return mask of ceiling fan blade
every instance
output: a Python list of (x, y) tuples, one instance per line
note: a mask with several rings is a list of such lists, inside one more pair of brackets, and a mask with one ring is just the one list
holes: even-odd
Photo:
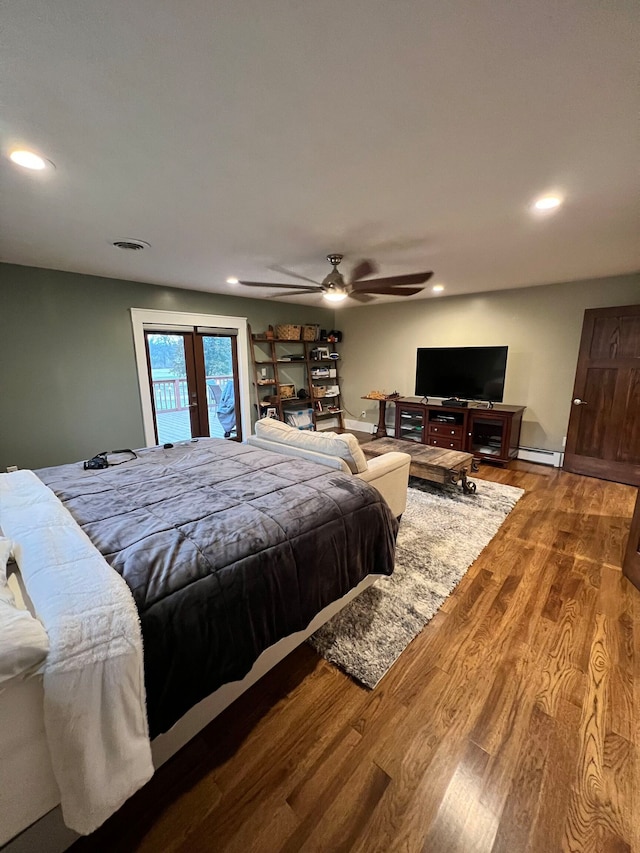
[[(422, 292), (423, 288), (389, 287), (377, 287), (371, 291), (365, 290), (360, 290), (356, 292), (359, 294), (363, 294), (370, 293), (374, 295), (385, 294), (383, 295), (406, 296), (410, 296)], [(350, 295), (355, 297), (355, 292)]]
[(274, 294), (271, 298), (276, 298), (288, 296), (293, 295), (312, 294), (317, 293), (323, 293), (324, 289), (318, 286), (314, 288), (312, 287), (301, 289), (297, 289), (286, 292)]
[(375, 301), (374, 297), (360, 292), (352, 292), (347, 295), (356, 301), (361, 303), (365, 303)]
[(353, 285), (355, 290), (368, 290), (369, 288), (402, 286), (406, 285), (421, 284), (427, 282), (433, 275), (433, 271), (376, 279), (358, 282)]
[(373, 261), (365, 259), (357, 264), (351, 272), (350, 281), (352, 283), (364, 278), (377, 272), (377, 268)]
[(307, 277), (299, 274), (279, 265), (274, 265), (268, 268), (275, 272), (281, 273), (301, 280), (309, 282), (312, 284), (318, 284), (320, 283)]
[[(271, 288), (297, 289), (301, 286), (292, 283), (288, 284), (281, 283), (263, 282), (243, 281), (239, 281), (239, 284), (252, 287)], [(305, 288), (305, 292), (314, 292), (322, 289), (319, 285), (316, 285)]]

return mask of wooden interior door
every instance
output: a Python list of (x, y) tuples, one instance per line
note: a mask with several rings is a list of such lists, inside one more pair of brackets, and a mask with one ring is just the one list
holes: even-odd
[(640, 489), (637, 497), (624, 559), (623, 568), (623, 572), (628, 579), (640, 590)]
[(613, 481), (640, 486), (640, 305), (586, 310), (584, 320), (569, 423), (564, 463), (565, 470)]

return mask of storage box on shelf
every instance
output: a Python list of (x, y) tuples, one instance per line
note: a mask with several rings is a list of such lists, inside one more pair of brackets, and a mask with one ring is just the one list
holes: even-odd
[(295, 384), (279, 384), (278, 389), (280, 398), (284, 401), (295, 397)]
[(323, 367), (311, 367), (311, 379), (318, 379), (336, 378), (337, 373), (335, 368)]
[(399, 398), (396, 402), (395, 437), (441, 448), (472, 453), (478, 459), (490, 460), (504, 464), (517, 456), (522, 418), (525, 407), (496, 404), (492, 409), (476, 408), (472, 402), (468, 408), (448, 407), (439, 402), (423, 403), (417, 399)]
[(287, 410), (285, 413), (285, 422), (292, 426), (302, 430), (314, 430), (313, 409), (309, 408), (302, 408), (298, 409)]
[(275, 339), (280, 340), (300, 340), (301, 330), (301, 325), (283, 324), (281, 325), (276, 325), (275, 330)]
[(315, 341), (319, 339), (320, 330), (319, 326), (315, 325), (304, 325), (302, 328), (302, 339), (305, 341)]
[[(335, 420), (339, 428), (344, 428), (343, 414), (340, 402), (341, 395), (338, 371), (339, 355), (335, 350), (335, 342), (317, 339), (318, 327), (311, 325), (301, 326), (276, 326), (275, 337), (250, 334), (257, 412), (259, 417), (264, 417), (270, 409), (275, 409), (279, 419), (296, 425), (290, 416), (305, 411), (305, 419), (310, 415), (311, 425), (298, 428), (318, 428)], [(301, 389), (307, 394), (308, 404), (297, 395)], [(280, 337), (283, 332), (289, 337)]]

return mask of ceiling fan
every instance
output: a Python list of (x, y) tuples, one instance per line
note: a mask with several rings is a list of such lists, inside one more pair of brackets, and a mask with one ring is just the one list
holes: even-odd
[(412, 286), (426, 283), (433, 275), (432, 271), (374, 279), (365, 279), (377, 271), (375, 264), (369, 260), (362, 260), (354, 267), (348, 280), (337, 270), (343, 258), (342, 254), (333, 253), (326, 256), (333, 269), (322, 281), (318, 282), (281, 267), (273, 268), (288, 275), (311, 283), (306, 285), (265, 282), (239, 281), (239, 284), (252, 287), (266, 287), (288, 291), (274, 296), (300, 295), (310, 293), (321, 293), (326, 300), (337, 302), (349, 297), (359, 302), (370, 302), (374, 295), (410, 296), (421, 292), (423, 288)]

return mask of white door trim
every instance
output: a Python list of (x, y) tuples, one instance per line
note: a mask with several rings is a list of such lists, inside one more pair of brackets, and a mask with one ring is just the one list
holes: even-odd
[(166, 324), (172, 327), (179, 327), (192, 330), (197, 326), (233, 328), (237, 330), (237, 345), (240, 397), (240, 405), (243, 441), (247, 436), (251, 427), (247, 318), (230, 316), (201, 314), (151, 309), (130, 308), (131, 317), (145, 440), (146, 446), (155, 446), (155, 437), (151, 391), (149, 387), (147, 363), (144, 336), (144, 324)]

